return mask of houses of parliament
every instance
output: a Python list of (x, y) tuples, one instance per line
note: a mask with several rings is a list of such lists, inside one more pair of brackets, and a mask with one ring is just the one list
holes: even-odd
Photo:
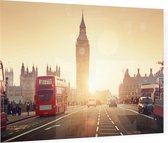
[[(19, 99), (20, 100), (24, 102), (27, 101), (34, 101), (35, 91), (35, 86), (36, 78), (38, 75), (38, 67), (35, 68), (33, 64), (31, 71), (28, 67), (25, 67), (24, 63), (22, 63), (20, 73), (20, 84), (19, 86), (15, 86), (13, 81), (14, 79), (14, 74), (13, 69), (5, 69), (5, 77), (9, 78), (8, 79), (7, 92), (8, 97), (10, 101), (15, 100), (17, 103)], [(58, 67), (57, 65), (55, 70), (52, 70), (47, 64), (46, 69), (46, 75), (52, 75), (59, 76), (59, 78), (61, 74), (61, 70), (59, 66)]]
[(127, 98), (127, 99), (139, 97), (141, 95), (140, 91), (141, 93), (141, 85), (144, 84), (154, 84), (158, 83), (158, 79), (159, 77), (163, 77), (163, 67), (161, 67), (160, 70), (159, 70), (155, 73), (154, 74), (151, 67), (149, 74), (145, 74), (145, 76), (142, 76), (140, 72), (140, 69), (137, 69), (137, 73), (132, 76), (129, 74), (129, 69), (126, 70), (124, 75), (123, 82), (120, 84), (119, 89), (119, 96), (120, 100), (123, 100)]

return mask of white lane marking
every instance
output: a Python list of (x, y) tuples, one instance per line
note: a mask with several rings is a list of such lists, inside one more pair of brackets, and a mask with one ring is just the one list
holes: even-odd
[(11, 135), (14, 133), (12, 132), (10, 133), (8, 134)]
[(99, 133), (102, 135), (119, 135), (121, 133)]
[(62, 126), (59, 124), (57, 125), (55, 125), (45, 129), (46, 130), (48, 130), (52, 128)]
[(97, 125), (97, 127), (100, 123), (100, 116), (101, 108), (99, 108), (98, 118)]
[[(111, 121), (112, 125), (111, 127), (116, 127), (114, 128), (110, 128), (110, 126), (100, 126), (102, 127), (98, 130), (105, 131), (115, 131), (115, 130), (119, 131), (119, 129), (114, 123), (110, 117), (108, 113), (106, 108), (104, 106), (104, 109), (109, 120)], [(111, 133), (113, 132), (109, 133), (99, 133), (102, 135), (123, 135), (123, 133), (122, 132), (116, 133)], [(103, 128), (104, 127), (106, 128)]]
[(40, 129), (48, 125), (58, 121), (64, 118), (76, 113), (81, 111), (85, 109), (80, 109), (80, 110), (70, 113), (61, 117), (57, 119), (47, 123), (43, 125), (28, 131), (16, 136), (9, 139), (3, 142), (8, 142), (20, 137), (27, 134), (39, 129)]
[(101, 125), (101, 128), (114, 128), (114, 125), (106, 126), (102, 125), (104, 126)]
[(116, 131), (116, 129), (112, 128), (111, 129), (109, 128), (100, 128), (101, 131)]
[(115, 128), (119, 131), (118, 127), (116, 125)]
[(100, 120), (100, 118), (98, 118), (98, 123)]
[(109, 120), (111, 121), (111, 119), (105, 107), (104, 108), (104, 109)]
[(140, 114), (136, 111), (131, 109), (120, 107), (118, 107), (125, 110), (130, 111), (132, 112), (140, 115), (148, 118), (154, 120), (154, 118), (150, 116), (144, 114)]
[[(102, 108), (99, 108), (98, 118), (96, 131), (97, 133), (99, 130), (100, 119), (101, 109)], [(96, 133), (95, 137), (98, 137), (98, 134)]]
[(97, 125), (96, 132), (100, 131), (99, 130), (99, 127)]
[(154, 117), (149, 116), (144, 114), (139, 114), (150, 119), (155, 120)]
[(101, 122), (102, 127), (104, 125), (108, 125), (108, 126), (112, 125), (111, 122), (107, 123), (108, 122)]

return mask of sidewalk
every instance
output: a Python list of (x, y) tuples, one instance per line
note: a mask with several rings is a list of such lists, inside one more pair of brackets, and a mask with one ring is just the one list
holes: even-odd
[(29, 111), (29, 115), (28, 117), (27, 112), (22, 112), (20, 116), (16, 115), (17, 116), (7, 115), (7, 116), (8, 122), (7, 120), (7, 125), (12, 123), (16, 123), (15, 122), (23, 120), (29, 118), (37, 116), (35, 115), (35, 111), (31, 111), (30, 113)]
[[(30, 113), (29, 111), (29, 115), (28, 117), (27, 112), (22, 112), (20, 116), (16, 115), (17, 116), (7, 115), (8, 122), (7, 120), (7, 125), (14, 123), (18, 121), (20, 121), (28, 118), (35, 117), (36, 116), (35, 111), (31, 111)], [(72, 110), (76, 108), (76, 107), (80, 107), (78, 106), (68, 106), (68, 108), (67, 106), (68, 110)]]

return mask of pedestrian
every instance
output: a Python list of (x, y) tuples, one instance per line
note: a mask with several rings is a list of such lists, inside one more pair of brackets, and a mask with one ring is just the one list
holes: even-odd
[(9, 100), (8, 105), (8, 114), (10, 115), (12, 110), (11, 103)]
[(34, 112), (36, 107), (35, 106), (35, 102), (33, 102), (33, 110)]
[(21, 99), (18, 104), (18, 115), (21, 115), (21, 105), (22, 107)]
[(16, 115), (16, 104), (14, 100), (13, 99), (11, 106), (12, 104), (12, 116), (15, 115)]
[(30, 103), (28, 102), (27, 101), (26, 107), (27, 115), (29, 116), (30, 107)]

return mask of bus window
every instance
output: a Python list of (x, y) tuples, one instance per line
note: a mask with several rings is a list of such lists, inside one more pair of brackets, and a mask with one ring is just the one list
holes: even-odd
[(52, 79), (39, 79), (39, 85), (52, 85)]
[(62, 95), (63, 92), (63, 88), (59, 87), (57, 87), (57, 95)]
[(38, 90), (38, 95), (40, 99), (40, 101), (50, 101), (53, 94), (53, 90), (40, 90), (39, 92)]

